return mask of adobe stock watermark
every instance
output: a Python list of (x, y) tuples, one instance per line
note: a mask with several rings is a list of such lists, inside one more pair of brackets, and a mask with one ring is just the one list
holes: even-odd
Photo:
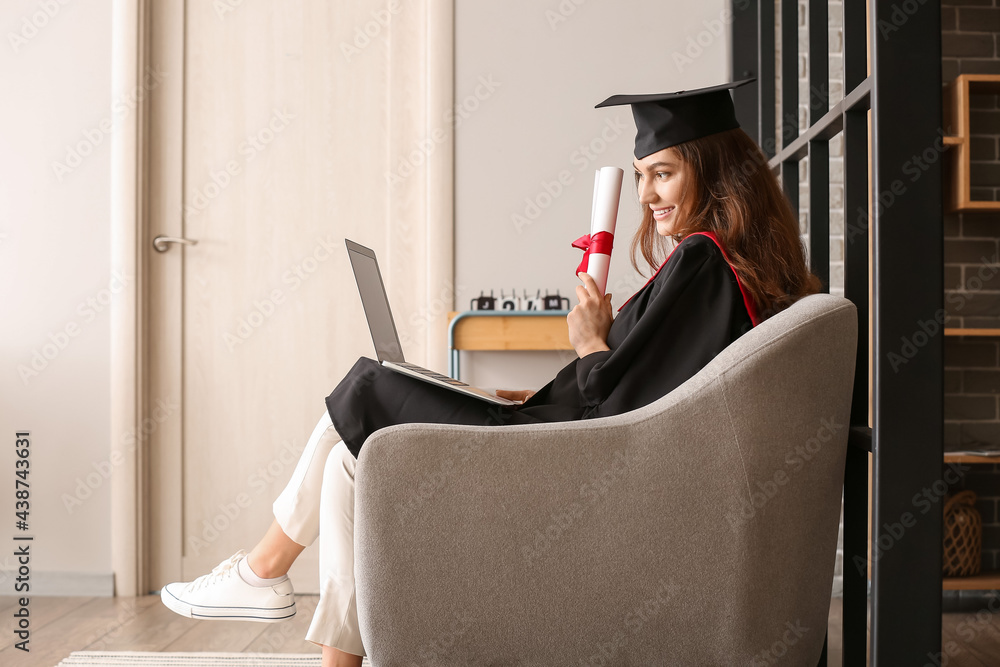
[(277, 481), (286, 470), (297, 463), (306, 443), (297, 443), (291, 440), (286, 440), (276, 456), (267, 463), (258, 467), (247, 479), (247, 486), (251, 489), (239, 492), (229, 500), (217, 504), (218, 511), (207, 518), (202, 518), (199, 532), (187, 536), (187, 547), (194, 556), (198, 556), (213, 544), (236, 523), (239, 518), (263, 494), (270, 489), (270, 485)]
[(455, 286), (450, 279), (446, 279), (444, 284), (436, 296), (431, 299), (428, 304), (419, 306), (415, 312), (411, 313), (408, 319), (409, 328), (399, 332), (400, 343), (405, 348), (414, 342), (414, 337), (417, 333), (425, 331), (434, 323), (444, 316), (453, 308), (456, 290), (464, 290), (467, 286), (460, 284)]
[(753, 656), (751, 663), (751, 667), (763, 667), (778, 664), (792, 646), (796, 644), (810, 629), (801, 625), (801, 621), (797, 619), (794, 623), (786, 622), (784, 630), (780, 638), (771, 644), (768, 648)]
[(493, 74), (479, 75), (473, 92), (457, 102), (442, 115), (442, 122), (422, 138), (414, 141), (402, 157), (398, 159), (396, 166), (392, 171), (387, 171), (383, 174), (387, 184), (392, 188), (399, 186), (419, 168), (426, 164), (442, 144), (448, 140), (453, 130), (458, 127), (480, 108), (481, 104), (490, 99), (503, 84), (495, 80)]
[(568, 21), (570, 17), (574, 15), (579, 8), (587, 2), (587, 0), (560, 0), (557, 5), (553, 8), (546, 9), (544, 16), (552, 32), (556, 31), (560, 25)]
[[(483, 444), (459, 440), (450, 445), (450, 450), (435, 468), (422, 474), (413, 490), (406, 499), (396, 503), (396, 512), (400, 525), (404, 525), (409, 518), (420, 510), (429, 502), (454, 478), (463, 476), (463, 465), (482, 449)], [(352, 373), (356, 395), (361, 393), (361, 388), (370, 384), (379, 373), (389, 372), (374, 361), (365, 362), (365, 369), (359, 374)], [(510, 413), (494, 406), (484, 404), (485, 412), (484, 425), (489, 426), (503, 425), (510, 420)]]
[[(254, 653), (272, 654), (279, 652), (288, 652), (283, 650), (290, 640), (307, 646), (306, 641), (302, 636), (301, 629), (293, 623), (273, 623), (247, 647), (247, 651)], [(311, 618), (317, 609), (319, 596), (309, 595), (296, 597), (296, 612), (304, 617)]]
[[(909, 178), (905, 181), (901, 178), (896, 178), (884, 189), (879, 192), (873, 204), (877, 217), (894, 205), (898, 198), (903, 196), (913, 184), (919, 181), (922, 177), (941, 156), (947, 149), (944, 140), (945, 133), (943, 129), (938, 129), (934, 139), (931, 144), (922, 150), (919, 154), (915, 153), (902, 164), (900, 168), (901, 173)], [(868, 210), (865, 206), (859, 206), (857, 210), (857, 216), (854, 222), (848, 225), (845, 231), (845, 242), (853, 242), (854, 238), (860, 235), (866, 235), (870, 225)]]
[[(897, 521), (883, 522), (883, 531), (871, 544), (872, 553), (870, 561), (858, 555), (853, 556), (853, 563), (860, 574), (865, 574), (870, 563), (879, 561), (882, 557), (904, 538), (908, 529), (915, 526), (919, 517), (912, 512), (902, 512)], [(961, 482), (965, 473), (971, 470), (971, 466), (958, 463), (949, 463), (942, 477), (912, 496), (911, 503), (915, 509), (919, 509), (920, 515), (925, 515), (946, 496), (951, 487)]]
[(243, 0), (212, 0), (212, 7), (220, 21), (226, 17), (226, 15), (234, 11), (243, 4)]
[[(910, 17), (914, 15), (928, 0), (904, 0), (899, 3), (894, 3), (888, 20), (883, 19), (879, 19), (876, 25), (882, 38), (887, 40), (894, 33), (898, 31), (906, 24)], [(938, 7), (938, 3), (932, 3), (932, 6)]]
[(115, 470), (126, 461), (126, 455), (131, 454), (153, 434), (164, 423), (180, 411), (181, 405), (172, 399), (156, 399), (147, 416), (141, 422), (138, 432), (134, 429), (127, 431), (122, 438), (122, 449), (114, 450), (108, 458), (91, 464), (93, 471), (75, 479), (75, 486), (72, 493), (66, 492), (62, 493), (60, 498), (68, 514), (72, 515), (78, 509), (111, 477)]
[(138, 604), (134, 601), (128, 601), (120, 608), (115, 619), (107, 622), (100, 629), (91, 633), (88, 637), (80, 646), (88, 651), (103, 651), (108, 649), (121, 635), (125, 628), (132, 624), (139, 616)]
[[(540, 189), (533, 195), (524, 199), (524, 208), (510, 215), (510, 221), (519, 235), (525, 227), (534, 224), (545, 210), (552, 206), (555, 201), (565, 192), (566, 188), (574, 183), (576, 177), (571, 169), (563, 168), (552, 177), (539, 182)], [(615, 142), (630, 128), (630, 124), (616, 117), (607, 119), (600, 133), (585, 144), (581, 144), (569, 155), (569, 163), (579, 173), (588, 169)]]
[(419, 483), (413, 493), (404, 501), (399, 502), (396, 507), (397, 515), (400, 525), (404, 525), (409, 517), (419, 510), (437, 494), (458, 471), (458, 465), (467, 462), (471, 456), (483, 447), (479, 444), (470, 444), (464, 441), (460, 441), (452, 445), (452, 451), (450, 455), (442, 460), (435, 470), (428, 471), (421, 475)]
[(953, 640), (948, 639), (942, 643), (942, 651), (937, 653), (927, 653), (928, 661), (922, 667), (948, 667), (956, 657), (962, 653), (964, 649), (985, 631), (994, 633), (994, 616), (1000, 609), (1000, 593), (994, 589), (989, 595), (989, 599), (985, 607), (979, 610), (972, 620), (963, 620), (956, 624), (952, 632), (962, 640), (962, 645)]
[(57, 16), (65, 5), (69, 4), (70, 0), (37, 0), (38, 9), (29, 16), (22, 17), (18, 32), (7, 32), (8, 41), (12, 50), (16, 54), (33, 39)]
[(222, 337), (229, 351), (233, 352), (246, 341), (270, 319), (286, 301), (288, 294), (296, 291), (332, 256), (335, 248), (342, 247), (329, 236), (317, 239), (313, 249), (300, 259), (292, 263), (281, 275), (282, 284), (288, 286), (286, 290), (279, 287), (272, 288), (265, 297), (254, 300), (251, 308), (245, 316), (239, 319), (232, 331), (224, 331)]
[[(606, 291), (614, 294), (623, 291), (629, 292), (629, 296), (624, 299), (628, 299), (648, 283), (650, 279), (640, 273), (632, 272), (616, 279), (613, 286), (609, 285)], [(654, 266), (652, 270), (656, 270)]]
[(9, 551), (0, 562), (0, 586), (5, 586), (9, 580), (13, 585), (18, 575), (19, 564), (13, 551)]
[(149, 93), (157, 88), (168, 73), (147, 68), (141, 83), (127, 93), (123, 94), (111, 104), (112, 115), (101, 120), (95, 126), (85, 129), (82, 133), (82, 137), (72, 144), (66, 144), (63, 161), (53, 161), (51, 167), (58, 182), (62, 182), (64, 178), (81, 166), (86, 158), (94, 153), (95, 149), (120, 125), (121, 121), (131, 113), (145, 97)]
[(75, 310), (76, 316), (68, 321), (63, 326), (47, 335), (45, 342), (31, 351), (27, 362), (18, 364), (16, 371), (24, 386), (28, 386), (31, 381), (47, 369), (71, 344), (83, 331), (85, 327), (91, 323), (109, 307), (115, 297), (122, 292), (134, 277), (119, 271), (114, 271), (107, 287), (101, 289), (96, 293), (79, 302)]
[(589, 509), (606, 496), (616, 484), (627, 476), (635, 462), (629, 460), (627, 451), (617, 450), (613, 455), (611, 464), (599, 475), (580, 485), (577, 499), (570, 501), (549, 514), (549, 522), (544, 528), (536, 529), (530, 543), (521, 547), (522, 557), (527, 565), (533, 565), (566, 535), (579, 525)]
[(631, 611), (623, 617), (622, 624), (626, 630), (618, 629), (610, 639), (598, 643), (595, 650), (584, 658), (580, 658), (576, 664), (586, 667), (602, 667), (621, 663), (620, 653), (632, 637), (637, 635), (643, 628), (661, 615), (672, 600), (676, 598), (681, 589), (678, 585), (660, 578), (657, 582), (657, 587)]
[(727, 514), (726, 519), (732, 527), (737, 528), (749, 521), (777, 495), (780, 489), (788, 484), (795, 474), (799, 472), (822, 451), (825, 445), (833, 440), (836, 434), (844, 429), (844, 425), (837, 423), (833, 417), (829, 419), (824, 418), (820, 420), (821, 424), (815, 435), (802, 444), (788, 450), (784, 458), (785, 468), (775, 471), (771, 479), (756, 482), (756, 489), (749, 491), (749, 498), (741, 499), (739, 509)]
[(297, 117), (294, 113), (284, 110), (273, 109), (272, 114), (265, 126), (247, 137), (237, 146), (237, 152), (241, 159), (229, 159), (221, 169), (209, 171), (209, 180), (200, 187), (196, 187), (183, 210), (185, 220), (202, 212), (232, 184), (234, 178), (242, 173), (243, 165), (248, 164), (269, 147), (272, 143), (290, 124)]
[[(781, 146), (787, 146), (789, 141), (796, 136), (800, 126), (800, 121), (797, 109), (785, 110), (781, 118), (780, 131), (780, 136), (769, 137), (760, 144), (762, 156), (750, 156), (743, 166), (744, 172), (749, 174), (747, 164), (767, 165), (768, 161), (767, 154), (776, 154), (779, 150), (779, 140)], [(824, 103), (829, 100), (830, 88), (828, 81), (820, 84), (810, 84), (808, 106), (810, 108), (816, 105)], [(807, 102), (801, 102), (801, 106)]]
[[(940, 308), (928, 319), (918, 321), (912, 334), (901, 337), (898, 351), (887, 351), (886, 358), (894, 373), (911, 360), (916, 357), (920, 350), (939, 334), (943, 333), (948, 311), (944, 308)], [(962, 291), (947, 291), (945, 299), (947, 304), (951, 305), (953, 314), (960, 313), (973, 295), (985, 289), (986, 285), (995, 278), (1000, 270), (1000, 257), (995, 253), (992, 258), (982, 257), (976, 273), (959, 286)]]
[(417, 665), (440, 665), (441, 661), (447, 658), (448, 653), (465, 634), (473, 624), (474, 617), (467, 611), (461, 611), (451, 613), (452, 618), (447, 628), (417, 649), (417, 657), (420, 661)]
[(672, 58), (678, 72), (682, 72), (699, 58), (719, 39), (726, 40), (730, 33), (729, 28), (734, 20), (734, 11), (745, 11), (749, 6), (749, 0), (735, 0), (722, 11), (716, 19), (702, 21), (703, 29), (693, 36), (688, 36), (686, 44), (683, 51), (673, 51)]
[(403, 6), (402, 0), (389, 0), (385, 8), (371, 11), (371, 19), (360, 26), (355, 26), (352, 43), (342, 42), (338, 45), (345, 60), (349, 63), (363, 52), (382, 32), (388, 28), (395, 16), (402, 12)]

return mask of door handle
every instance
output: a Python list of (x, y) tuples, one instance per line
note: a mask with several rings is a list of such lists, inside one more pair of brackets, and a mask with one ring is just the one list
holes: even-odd
[(183, 238), (163, 236), (162, 235), (154, 238), (152, 244), (154, 249), (158, 252), (163, 253), (169, 250), (169, 244), (175, 243), (185, 245), (196, 245), (198, 241)]

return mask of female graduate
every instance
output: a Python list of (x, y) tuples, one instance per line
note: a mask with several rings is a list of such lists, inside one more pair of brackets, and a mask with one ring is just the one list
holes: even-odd
[[(610, 295), (600, 294), (593, 279), (585, 273), (577, 274), (583, 284), (576, 288), (579, 302), (567, 316), (570, 341), (579, 356), (538, 391), (497, 391), (500, 396), (523, 402), (513, 407), (497, 406), (390, 371), (363, 356), (326, 399), (327, 410), (311, 435), (289, 483), (273, 505), (275, 521), (249, 554), (240, 551), (194, 582), (169, 584), (161, 591), (164, 604), (189, 617), (280, 621), (295, 614), (294, 593), (286, 572), (305, 547), (320, 538), (321, 597), (306, 639), (323, 646), (324, 665), (360, 665), (364, 650), (358, 625), (353, 572), (354, 471), (357, 457), (367, 437), (380, 428), (403, 423), (445, 423), (495, 426), (585, 419), (620, 414), (650, 404), (689, 379), (745, 331), (821, 287), (806, 266), (797, 220), (758, 146), (739, 128), (729, 90), (749, 80), (692, 91), (645, 96), (613, 96), (597, 107), (630, 104), (637, 127), (634, 172), (643, 219), (631, 243), (631, 262), (638, 271), (637, 253), (655, 273), (613, 316)], [(670, 241), (674, 249), (662, 260)]]

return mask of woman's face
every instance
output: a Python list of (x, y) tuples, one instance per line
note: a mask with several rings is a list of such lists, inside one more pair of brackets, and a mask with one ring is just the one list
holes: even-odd
[(651, 210), (658, 235), (667, 236), (682, 228), (682, 224), (691, 213), (694, 198), (691, 191), (692, 179), (689, 167), (682, 161), (673, 148), (667, 148), (634, 162), (639, 200), (641, 205)]

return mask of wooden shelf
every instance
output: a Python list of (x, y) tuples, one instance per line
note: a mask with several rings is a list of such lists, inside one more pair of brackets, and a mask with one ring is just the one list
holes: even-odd
[(986, 464), (1000, 464), (1000, 456), (995, 457), (991, 456), (971, 455), (950, 453), (946, 452), (944, 455), (944, 462), (949, 463), (963, 463)]
[(965, 577), (944, 577), (942, 587), (945, 590), (995, 590), (1000, 589), (1000, 571), (985, 571), (977, 575)]
[(448, 313), (449, 326), (448, 335), (449, 375), (460, 380), (460, 351), (487, 350), (491, 351), (514, 350), (575, 350), (569, 340), (567, 317), (570, 311), (469, 311)]
[(569, 341), (565, 311), (540, 311), (506, 315), (501, 311), (466, 311), (465, 313), (449, 312), (448, 317), (450, 323), (459, 315), (463, 315), (459, 322), (455, 322), (453, 348), (459, 350), (574, 350)]
[(944, 332), (945, 336), (1000, 336), (1000, 328), (995, 329), (987, 328), (945, 328)]
[(948, 208), (953, 212), (970, 211), (993, 211), (1000, 210), (1000, 201), (975, 201), (971, 199), (971, 155), (970, 94), (1000, 94), (1000, 75), (992, 74), (963, 74), (947, 85), (944, 97), (945, 126), (954, 128), (956, 136), (943, 136), (943, 145), (955, 147), (947, 152), (947, 157), (950, 163), (950, 186), (947, 199)]

